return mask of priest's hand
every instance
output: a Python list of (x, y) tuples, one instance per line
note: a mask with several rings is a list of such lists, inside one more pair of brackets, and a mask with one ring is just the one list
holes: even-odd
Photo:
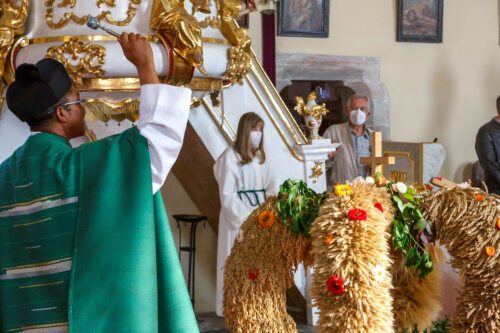
[(146, 84), (159, 83), (159, 80), (155, 70), (153, 54), (149, 41), (144, 37), (139, 34), (123, 32), (118, 40), (123, 50), (125, 56), (136, 68), (138, 72), (140, 83), (141, 85)]

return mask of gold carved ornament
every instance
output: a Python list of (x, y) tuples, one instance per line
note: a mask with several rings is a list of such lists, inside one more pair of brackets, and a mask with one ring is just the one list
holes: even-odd
[(93, 122), (99, 120), (106, 123), (112, 119), (119, 122), (127, 119), (132, 122), (136, 122), (139, 118), (139, 98), (128, 99), (118, 102), (114, 102), (103, 99), (88, 99), (85, 104), (86, 115), (84, 120)]
[(27, 0), (18, 1), (12, 0), (2, 0), (0, 3), (0, 113), (2, 112), (4, 100), (3, 97), (3, 89), (5, 88), (6, 82), (13, 81), (6, 76), (11, 76), (14, 74), (6, 72), (6, 66), (9, 53), (12, 51), (16, 36), (24, 34), (24, 26), (28, 15), (29, 7), (29, 1)]
[[(72, 21), (80, 25), (86, 24), (89, 17), (89, 15), (80, 16), (76, 15), (73, 11), (64, 13), (62, 17), (58, 22), (54, 22), (54, 7), (56, 0), (46, 0), (45, 4), (46, 8), (45, 18), (48, 25), (51, 29), (60, 29), (68, 25), (68, 23)], [(129, 0), (126, 19), (120, 20), (113, 19), (111, 11), (101, 11), (96, 17), (100, 20), (105, 20), (107, 23), (118, 26), (125, 26), (129, 24), (135, 16), (137, 11), (137, 5), (140, 5), (142, 0)], [(67, 7), (74, 8), (76, 5), (76, 0), (62, 0), (56, 7), (63, 8)], [(116, 7), (115, 0), (97, 0), (96, 4), (99, 9), (104, 4), (109, 7)], [(87, 1), (91, 0), (84, 0)]]
[(58, 46), (51, 47), (47, 50), (46, 57), (55, 59), (63, 64), (77, 86), (82, 86), (82, 79), (84, 75), (91, 75), (97, 77), (102, 77), (105, 72), (102, 68), (105, 62), (105, 56), (106, 50), (103, 46), (94, 44), (86, 43), (77, 38), (71, 38), (70, 40)]
[(315, 163), (313, 167), (311, 168), (312, 174), (307, 178), (312, 179), (313, 184), (314, 183), (316, 183), (321, 175), (323, 174), (323, 166), (322, 168), (323, 162), (321, 161), (316, 161), (313, 163)]
[(171, 54), (173, 65), (166, 82), (172, 84), (186, 84), (191, 80), (194, 68), (198, 68), (200, 72), (206, 75), (207, 73), (203, 66), (203, 47), (200, 24), (186, 11), (183, 0), (154, 0), (150, 21), (150, 26), (152, 30), (157, 32), (161, 38), (161, 40), (167, 50), (173, 50)]
[(243, 7), (243, 3), (239, 0), (215, 0), (219, 9), (221, 26), (220, 27), (222, 33), (233, 46), (228, 51), (228, 63), (225, 75), (228, 80), (233, 84), (235, 83), (242, 84), (243, 80), (251, 67), (251, 40), (245, 29), (239, 27), (236, 21)]
[[(310, 107), (305, 103), (302, 97), (297, 96), (295, 97), (296, 105), (294, 108), (300, 115), (305, 116), (312, 116), (318, 121), (320, 121), (322, 116), (326, 115), (330, 111), (326, 107), (324, 103), (318, 104), (313, 103), (315, 106)], [(308, 95), (307, 100), (309, 102), (316, 100), (316, 93), (313, 91)]]

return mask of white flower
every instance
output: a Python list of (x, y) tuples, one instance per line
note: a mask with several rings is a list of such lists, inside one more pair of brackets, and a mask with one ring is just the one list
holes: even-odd
[(372, 177), (368, 176), (367, 178), (366, 176), (365, 182), (368, 184), (375, 184), (375, 179)]
[(385, 271), (381, 265), (376, 265), (372, 270), (372, 274), (374, 275), (374, 279), (378, 282), (382, 282), (385, 277)]
[(457, 188), (464, 189), (470, 188), (472, 186), (467, 182), (462, 182), (464, 183), (457, 184)]
[(357, 184), (361, 184), (365, 183), (365, 179), (363, 177), (359, 176), (355, 178), (351, 183), (352, 185)]
[[(396, 191), (400, 193), (401, 194), (405, 194), (407, 191), (407, 187), (404, 183), (400, 182), (397, 182), (395, 185)], [(393, 189), (394, 191), (394, 188)]]

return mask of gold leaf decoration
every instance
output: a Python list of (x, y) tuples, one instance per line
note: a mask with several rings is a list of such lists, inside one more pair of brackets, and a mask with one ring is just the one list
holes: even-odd
[[(105, 48), (99, 45), (86, 43), (77, 38), (71, 38), (69, 41), (57, 46), (52, 47), (47, 50), (46, 57), (55, 59), (63, 64), (72, 78), (76, 81), (81, 81), (82, 77), (86, 75), (89, 75), (97, 77), (102, 77), (105, 72), (102, 68), (102, 66), (105, 62)], [(74, 63), (78, 61), (76, 65)]]
[[(78, 16), (73, 11), (64, 13), (59, 21), (55, 22), (54, 19), (54, 5), (57, 0), (48, 0), (45, 2), (46, 10), (45, 16), (47, 24), (50, 28), (55, 30), (63, 28), (72, 21), (80, 25), (85, 25), (90, 15)], [(137, 5), (141, 4), (141, 0), (129, 0), (129, 3), (125, 18), (122, 20), (118, 20), (114, 19), (110, 11), (103, 11), (96, 16), (100, 20), (105, 20), (107, 23), (118, 26), (125, 26), (129, 24), (135, 16), (137, 11)], [(76, 4), (76, 0), (62, 0), (57, 6), (61, 8), (67, 7), (74, 8)], [(115, 0), (98, 0), (96, 4), (98, 8), (104, 3), (110, 7), (115, 7)]]
[(85, 103), (86, 113), (86, 121), (95, 121), (99, 120), (104, 122), (108, 122), (112, 119), (119, 122), (127, 119), (132, 122), (136, 122), (139, 118), (139, 98), (128, 99), (118, 102), (109, 101), (104, 99), (90, 99)]

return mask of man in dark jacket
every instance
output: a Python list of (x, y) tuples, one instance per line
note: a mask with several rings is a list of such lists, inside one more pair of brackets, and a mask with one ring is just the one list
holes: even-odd
[(497, 111), (498, 115), (489, 122), (483, 125), (479, 130), (476, 137), (475, 148), (480, 163), (485, 172), (485, 182), (488, 188), (489, 192), (493, 193), (500, 194), (500, 95), (496, 102)]

